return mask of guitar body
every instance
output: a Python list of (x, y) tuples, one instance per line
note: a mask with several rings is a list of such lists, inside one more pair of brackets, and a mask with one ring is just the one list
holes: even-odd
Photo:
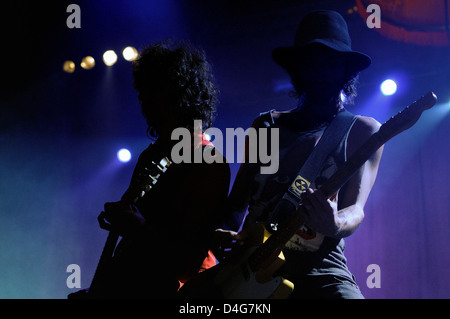
[(270, 234), (262, 224), (254, 224), (246, 230), (248, 233), (249, 238), (245, 247), (231, 258), (201, 273), (187, 282), (180, 290), (180, 297), (185, 298), (218, 299), (283, 299), (288, 297), (292, 292), (294, 287), (291, 282), (281, 277), (273, 277), (274, 272), (280, 268), (284, 262), (284, 257), (282, 253), (272, 260), (265, 263), (256, 271), (252, 270), (251, 259), (258, 246), (264, 243), (268, 238)]

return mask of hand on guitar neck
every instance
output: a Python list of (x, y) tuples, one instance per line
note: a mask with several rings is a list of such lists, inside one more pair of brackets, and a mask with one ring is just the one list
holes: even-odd
[(108, 202), (104, 204), (104, 209), (97, 218), (101, 228), (118, 234), (123, 237), (133, 235), (135, 236), (149, 230), (150, 226), (134, 204), (139, 198), (144, 196), (146, 192), (151, 191), (152, 187), (156, 184), (161, 175), (166, 172), (167, 168), (171, 165), (171, 161), (166, 156), (157, 164), (153, 161), (150, 169), (145, 167), (135, 175), (130, 186), (122, 197), (121, 201), (113, 202)]

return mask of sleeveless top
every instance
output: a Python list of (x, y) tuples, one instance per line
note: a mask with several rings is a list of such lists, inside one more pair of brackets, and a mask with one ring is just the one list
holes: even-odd
[[(279, 170), (274, 174), (261, 174), (257, 171), (251, 184), (250, 199), (245, 223), (259, 222), (268, 223), (270, 213), (287, 190), (289, 186), (321, 137), (326, 127), (315, 130), (303, 132), (289, 130), (277, 124), (272, 115), (273, 110), (262, 114), (254, 122), (254, 127), (270, 127), (279, 129)], [(346, 259), (344, 255), (345, 240), (325, 237), (318, 251), (308, 251), (307, 247), (299, 243), (299, 237), (296, 233), (291, 239), (283, 250), (286, 260), (285, 264), (279, 271), (284, 277), (294, 280), (303, 276), (328, 275), (353, 282), (352, 275), (346, 265)], [(350, 128), (333, 153), (329, 155), (319, 175), (311, 184), (310, 188), (320, 188), (325, 181), (346, 161), (346, 147), (348, 135)], [(342, 209), (340, 201), (338, 195), (338, 209)]]

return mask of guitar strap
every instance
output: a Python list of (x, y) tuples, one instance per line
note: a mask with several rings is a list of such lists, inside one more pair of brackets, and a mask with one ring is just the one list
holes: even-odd
[(338, 113), (324, 132), (318, 143), (308, 158), (299, 171), (296, 177), (288, 189), (283, 198), (293, 201), (293, 203), (297, 205), (301, 204), (301, 200), (300, 196), (310, 185), (312, 181), (314, 181), (321, 171), (328, 156), (334, 151), (345, 136), (356, 120), (356, 116), (344, 109)]
[[(269, 219), (269, 223), (272, 229), (276, 230), (277, 224), (281, 225), (285, 221), (289, 219), (290, 215), (296, 211), (296, 207), (302, 203), (301, 194), (307, 189), (320, 173), (328, 156), (334, 151), (345, 136), (356, 120), (356, 116), (344, 109), (337, 114), (330, 124), (325, 130), (322, 136), (306, 161), (300, 169), (295, 178), (282, 198), (273, 211)], [(308, 240), (316, 238), (316, 233), (310, 229), (303, 229), (304, 233), (302, 237)], [(323, 240), (321, 237), (319, 245), (314, 245), (312, 250), (316, 250)], [(266, 126), (269, 124), (265, 121)]]

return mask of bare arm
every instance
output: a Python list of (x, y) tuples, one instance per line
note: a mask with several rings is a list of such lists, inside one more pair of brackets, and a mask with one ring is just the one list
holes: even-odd
[[(319, 191), (311, 189), (304, 193), (303, 199), (308, 214), (305, 217), (307, 224), (324, 235), (336, 238), (341, 238), (349, 236), (355, 231), (362, 221), (364, 217), (364, 208), (370, 192), (375, 181), (383, 149), (382, 147), (372, 155), (339, 192), (342, 202), (342, 209), (338, 210), (337, 200), (337, 196), (327, 199)], [(360, 116), (355, 123), (349, 135), (348, 140), (347, 154), (350, 158), (354, 152), (374, 133), (379, 129), (380, 125), (375, 119)]]

